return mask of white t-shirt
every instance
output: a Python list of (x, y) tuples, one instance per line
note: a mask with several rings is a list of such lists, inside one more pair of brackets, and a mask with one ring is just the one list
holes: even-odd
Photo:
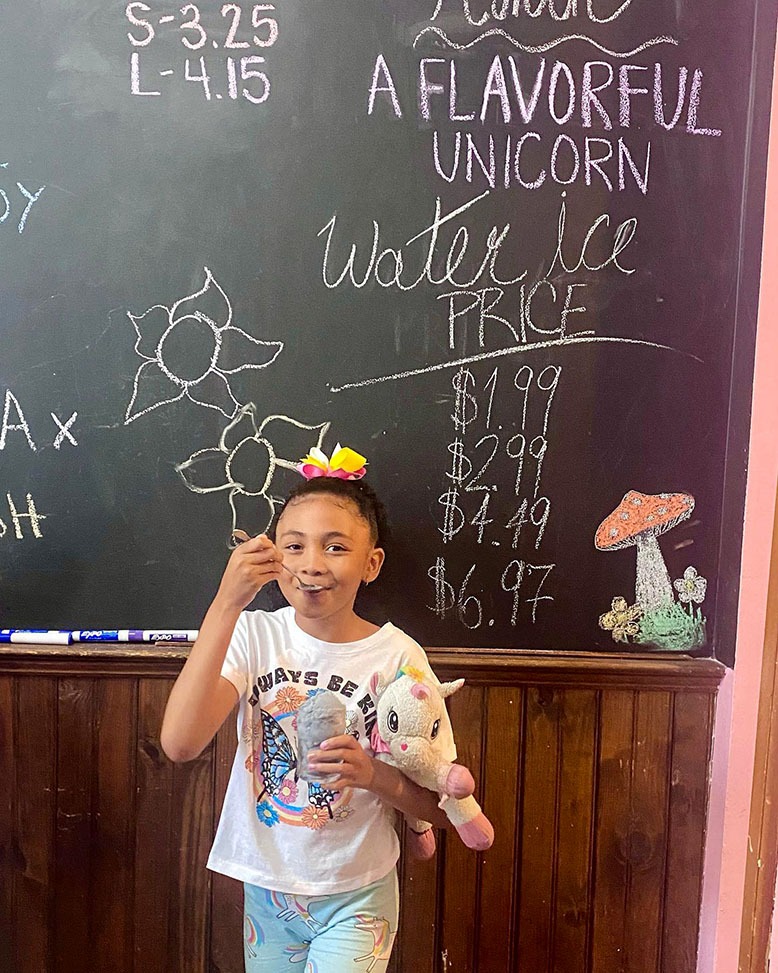
[[(310, 636), (297, 626), (291, 606), (272, 612), (243, 612), (239, 618), (221, 671), (241, 695), (237, 723), (238, 745), (214, 842), (208, 861), (208, 868), (251, 884), (291, 894), (318, 895), (350, 891), (379, 880), (393, 868), (399, 856), (399, 844), (393, 825), (394, 811), (370, 792), (358, 788), (335, 792), (297, 778), (296, 710), (309, 696), (326, 689), (335, 693), (347, 708), (347, 728), (370, 753), (370, 732), (375, 722), (375, 701), (368, 683), (375, 672), (391, 681), (402, 666), (409, 664), (422, 670), (437, 683), (422, 647), (389, 622), (368, 638), (348, 643), (329, 643)], [(447, 759), (456, 759), (450, 723), (446, 717), (440, 731), (441, 747)]]

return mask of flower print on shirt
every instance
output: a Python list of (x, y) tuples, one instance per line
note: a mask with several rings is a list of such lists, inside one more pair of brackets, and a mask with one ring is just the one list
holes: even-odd
[(253, 708), (253, 717), (244, 724), (243, 740), (252, 747), (244, 765), (253, 778), (257, 820), (265, 826), (288, 825), (308, 828), (316, 832), (345, 820), (354, 811), (349, 806), (352, 796), (351, 789), (335, 792), (314, 782), (309, 783), (298, 778), (297, 735), (297, 711), (310, 694), (301, 692), (293, 686), (285, 685), (278, 690), (273, 700), (260, 709), (258, 702)]
[(277, 692), (276, 703), (280, 710), (289, 712), (294, 711), (295, 713), (307, 698), (297, 690), (292, 687), (284, 687)]

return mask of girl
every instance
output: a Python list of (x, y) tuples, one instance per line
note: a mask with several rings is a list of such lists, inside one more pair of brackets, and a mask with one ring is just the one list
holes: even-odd
[[(398, 898), (395, 866), (400, 852), (391, 807), (445, 827), (436, 795), (417, 786), (392, 767), (374, 758), (368, 744), (376, 713), (369, 682), (375, 672), (390, 680), (406, 665), (436, 682), (421, 646), (391, 624), (376, 627), (353, 611), (357, 591), (378, 577), (385, 555), (380, 543), (384, 523), (383, 508), (370, 487), (361, 481), (365, 459), (350, 450), (339, 450), (329, 462), (322, 454), (306, 458), (299, 470), (309, 477), (291, 493), (278, 515), (273, 539), (263, 535), (245, 541), (233, 552), (190, 655), (170, 694), (160, 735), (164, 752), (175, 761), (193, 759), (205, 748), (239, 699), (238, 746), (208, 867), (244, 882), (244, 952), (247, 972), (279, 973), (289, 965), (307, 961), (305, 973), (338, 973), (386, 970), (397, 928)], [(307, 757), (297, 750), (295, 711), (309, 696), (324, 691), (334, 692), (347, 708), (346, 734), (329, 739), (307, 755), (308, 769), (328, 776), (327, 783), (306, 782), (297, 775)], [(276, 581), (290, 606), (271, 612), (243, 610), (270, 581)], [(448, 719), (440, 732), (448, 759), (456, 757)]]

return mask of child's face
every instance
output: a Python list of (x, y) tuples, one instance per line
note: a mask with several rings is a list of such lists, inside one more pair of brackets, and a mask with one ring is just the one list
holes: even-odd
[(323, 634), (329, 635), (329, 640), (337, 640), (338, 622), (348, 623), (354, 617), (353, 606), (360, 583), (375, 580), (383, 562), (384, 552), (373, 545), (368, 524), (350, 500), (331, 496), (314, 494), (295, 500), (286, 507), (277, 525), (276, 544), (286, 564), (304, 583), (318, 586), (313, 590), (303, 590), (291, 575), (284, 574), (279, 581), (282, 592), (297, 614), (316, 625), (321, 622)]

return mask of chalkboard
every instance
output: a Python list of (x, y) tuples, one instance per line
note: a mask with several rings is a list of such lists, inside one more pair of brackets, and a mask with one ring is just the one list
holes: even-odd
[(185, 3), (42, 0), (37, 4), (5, 4), (0, 19), (0, 245), (2, 249), (0, 392), (0, 558), (3, 625), (62, 628), (197, 626), (218, 583), (233, 526), (258, 532), (297, 475), (291, 468), (313, 445), (347, 444), (363, 453), (392, 523), (385, 574), (364, 603), (369, 617), (390, 618), (427, 645), (596, 650), (684, 650), (733, 659), (775, 9), (775, 0), (375, 0)]

